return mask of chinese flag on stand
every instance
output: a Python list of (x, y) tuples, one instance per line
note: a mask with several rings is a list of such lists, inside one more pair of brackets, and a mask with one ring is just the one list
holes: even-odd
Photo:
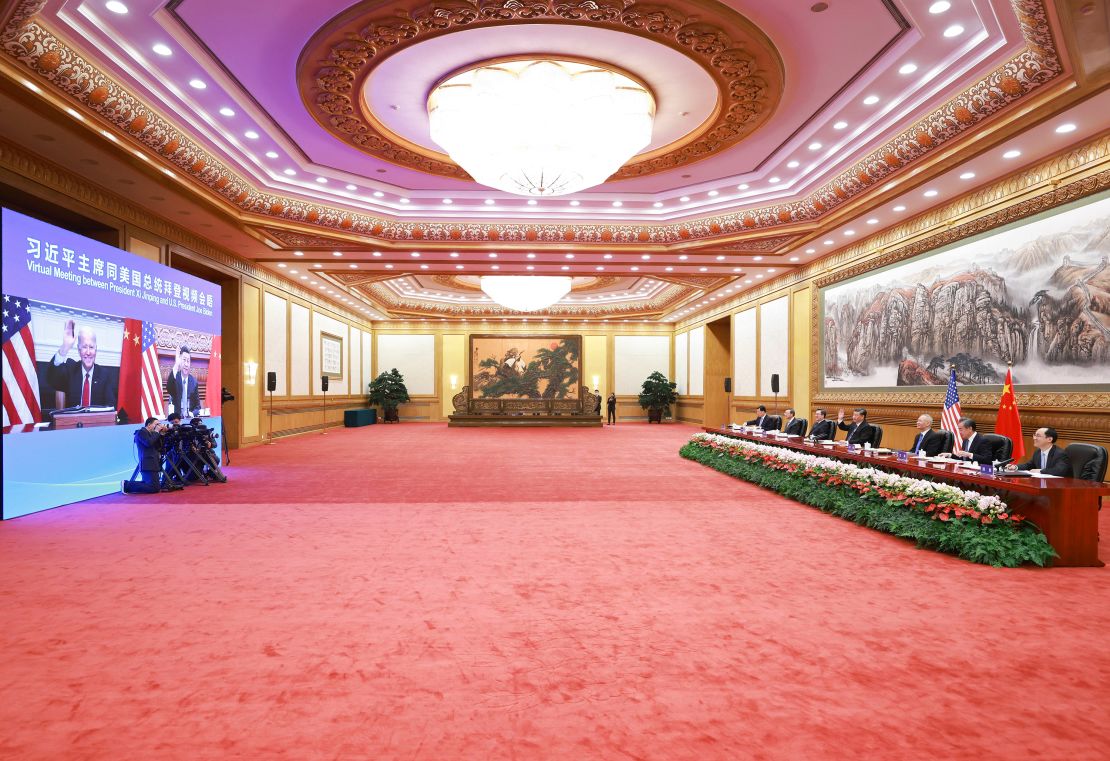
[(1013, 450), (1012, 457), (1016, 460), (1022, 460), (1025, 455), (1025, 448), (1019, 414), (1012, 382), (1012, 370), (1008, 368), (1000, 402), (1000, 406), (996, 420), (995, 433), (1005, 435), (1013, 441)]

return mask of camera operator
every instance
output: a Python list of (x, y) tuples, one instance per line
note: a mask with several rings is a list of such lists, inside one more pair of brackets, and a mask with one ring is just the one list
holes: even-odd
[[(161, 456), (162, 438), (167, 427), (152, 416), (146, 420), (144, 426), (137, 430), (134, 435), (134, 441), (138, 448), (140, 460), (138, 470), (140, 480), (131, 482), (129, 491), (137, 493), (158, 493), (161, 489)], [(173, 489), (180, 488), (169, 483), (168, 488)]]
[(227, 482), (227, 477), (222, 473), (218, 456), (215, 452), (219, 435), (205, 425), (201, 417), (196, 417), (190, 422), (196, 433), (194, 440), (195, 452), (206, 478), (223, 483)]

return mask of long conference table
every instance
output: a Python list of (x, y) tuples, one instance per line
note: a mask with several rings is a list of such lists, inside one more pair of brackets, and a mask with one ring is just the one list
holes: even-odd
[(1098, 558), (1098, 514), (1101, 498), (1110, 494), (1110, 484), (1069, 478), (1009, 476), (1002, 472), (992, 475), (957, 466), (955, 462), (940, 463), (910, 459), (906, 462), (899, 462), (894, 452), (876, 453), (861, 449), (849, 453), (842, 441), (831, 446), (812, 443), (797, 437), (789, 438), (767, 434), (761, 435), (726, 427), (717, 428), (705, 427), (704, 431), (760, 444), (777, 446), (821, 456), (834, 458), (912, 476), (925, 476), (932, 480), (945, 481), (988, 494), (996, 494), (1008, 504), (1013, 512), (1023, 515), (1040, 529), (1059, 556), (1052, 565), (1097, 567), (1105, 564)]

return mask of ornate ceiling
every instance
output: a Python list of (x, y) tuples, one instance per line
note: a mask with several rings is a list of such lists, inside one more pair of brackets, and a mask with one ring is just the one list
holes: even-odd
[[(2, 21), (0, 70), (116, 146), (132, 151), (178, 186), (214, 205), (251, 239), (239, 253), (304, 286), (317, 288), (376, 319), (423, 316), (450, 318), (505, 315), (476, 288), (482, 274), (570, 274), (577, 279), (571, 294), (541, 315), (576, 318), (682, 319), (716, 296), (731, 295), (828, 254), (853, 237), (875, 231), (1105, 130), (1105, 85), (1075, 76), (1084, 53), (1064, 44), (1105, 22), (1105, 6), (1068, 4), (1062, 18), (1041, 0), (843, 1), (814, 4), (670, 0), (651, 4), (628, 0), (450, 0), (227, 4), (209, 0), (24, 0), (10, 4)], [(609, 63), (632, 73), (653, 89), (659, 108), (652, 143), (601, 186), (572, 196), (531, 201), (478, 186), (430, 140), (423, 104), (429, 90), (444, 75), (474, 61), (523, 54), (550, 54)]]

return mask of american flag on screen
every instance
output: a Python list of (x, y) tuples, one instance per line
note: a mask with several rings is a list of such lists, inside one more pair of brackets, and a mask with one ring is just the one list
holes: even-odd
[(141, 413), (144, 420), (150, 417), (156, 417), (160, 418), (164, 416), (163, 393), (153, 323), (148, 321), (143, 321), (142, 325), (141, 346), (142, 355), (141, 370), (142, 383), (141, 398)]
[(962, 415), (957, 388), (956, 372), (953, 368), (950, 372), (950, 377), (941, 419), (941, 430), (953, 432), (954, 440), (953, 452), (960, 450), (961, 438), (958, 425)]
[(3, 341), (2, 345), (3, 427), (41, 422), (41, 412), (29, 307), (26, 299), (3, 293)]

